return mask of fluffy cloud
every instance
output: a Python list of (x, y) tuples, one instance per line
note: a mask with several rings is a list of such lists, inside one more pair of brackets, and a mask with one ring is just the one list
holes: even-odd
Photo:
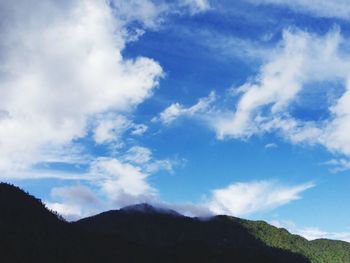
[(153, 187), (148, 184), (146, 180), (149, 174), (143, 172), (141, 168), (125, 162), (122, 162), (114, 158), (103, 158), (101, 157), (94, 161), (95, 162), (91, 165), (91, 169), (90, 173), (98, 180), (101, 187), (102, 191), (106, 193), (108, 197), (114, 199), (118, 199), (119, 196), (124, 194), (134, 196), (155, 195), (157, 191)]
[(239, 183), (235, 183), (221, 189), (212, 190), (212, 195), (207, 203), (207, 205), (212, 212), (216, 214), (224, 214), (236, 216), (243, 216), (258, 212), (274, 209), (275, 208), (287, 204), (292, 201), (300, 199), (300, 194), (306, 190), (314, 187), (314, 184), (310, 183), (294, 186), (284, 186), (272, 181), (258, 181), (260, 182)]
[[(172, 172), (175, 161), (164, 159), (155, 159), (149, 149), (137, 146), (132, 147), (128, 150), (124, 143), (124, 134), (139, 136), (146, 132), (148, 128), (145, 124), (135, 124), (131, 118), (134, 109), (152, 94), (163, 74), (161, 66), (150, 58), (140, 57), (125, 59), (121, 53), (129, 41), (135, 41), (147, 29), (156, 30), (164, 19), (165, 15), (173, 13), (195, 13), (206, 10), (210, 7), (205, 0), (193, 1), (177, 1), (171, 4), (165, 1), (137, 0), (127, 1), (83, 0), (45, 1), (0, 1), (0, 57), (2, 62), (0, 68), (0, 169), (2, 178), (37, 178), (50, 177), (83, 182), (85, 186), (54, 188), (48, 206), (71, 219), (87, 215), (97, 211), (96, 204), (102, 209), (121, 206), (141, 201), (146, 202), (157, 198), (157, 191), (149, 182), (149, 176), (161, 170)], [(117, 146), (118, 151), (104, 153), (105, 157), (92, 156), (78, 140), (92, 137), (97, 146)], [(50, 166), (51, 161), (75, 165), (83, 164), (87, 171), (78, 173), (36, 169), (42, 164)]]
[(117, 115), (114, 113), (110, 114), (103, 114), (100, 116), (95, 118), (93, 132), (93, 137), (94, 141), (98, 144), (110, 144), (110, 143), (122, 145), (123, 144), (122, 139), (123, 135), (128, 131), (130, 131), (130, 135), (139, 136), (143, 134), (147, 131), (148, 127), (143, 124), (136, 124), (126, 117), (122, 115)]
[(47, 200), (46, 205), (51, 209), (57, 212), (69, 220), (73, 220), (107, 210), (117, 208), (136, 203), (145, 202), (153, 202), (158, 199), (157, 190), (149, 184), (148, 179), (150, 174), (142, 168), (127, 162), (123, 162), (115, 158), (102, 157), (94, 160), (91, 165), (89, 171), (85, 174), (80, 174), (81, 181), (85, 180), (91, 186), (77, 186), (53, 188), (51, 192), (51, 199), (56, 201)]
[(72, 220), (107, 210), (118, 208), (131, 204), (147, 202), (148, 203), (160, 203), (157, 189), (149, 183), (149, 176), (160, 171), (173, 172), (173, 166), (178, 164), (177, 161), (156, 159), (154, 158), (151, 150), (147, 148), (139, 146), (133, 146), (124, 155), (117, 157), (99, 157), (90, 162), (88, 170), (84, 173), (75, 174), (67, 175), (60, 174), (56, 177), (63, 179), (80, 180), (84, 185), (65, 187), (53, 188), (51, 192), (51, 200), (47, 200), (46, 203), (49, 208), (59, 213), (69, 220)]
[(87, 135), (90, 120), (98, 116), (99, 124), (95, 131), (95, 139), (99, 142), (110, 140), (115, 134), (110, 131), (121, 128), (110, 120), (109, 115), (110, 111), (122, 113), (129, 111), (150, 96), (162, 73), (161, 67), (153, 60), (141, 57), (131, 60), (124, 59), (121, 54), (128, 36), (123, 23), (113, 15), (113, 11), (106, 1), (79, 0), (63, 1), (50, 1), (41, 2), (33, 1), (0, 2), (1, 10), (1, 27), (0, 54), (2, 62), (0, 70), (0, 102), (1, 106), (0, 133), (0, 170), (25, 168), (42, 160), (44, 147), (46, 154), (50, 149), (53, 153), (59, 148)]
[(250, 2), (257, 4), (271, 4), (281, 6), (285, 6), (290, 8), (295, 11), (304, 13), (308, 13), (318, 17), (339, 18), (348, 20), (350, 16), (350, 8), (347, 0), (335, 0), (331, 1), (323, 0), (315, 0), (311, 1), (307, 0), (247, 0)]
[(96, 120), (96, 126), (93, 132), (93, 137), (96, 143), (100, 144), (105, 143), (109, 143), (115, 141), (119, 141), (124, 132), (131, 127), (132, 123), (126, 117), (122, 116), (113, 116), (113, 115), (109, 117), (105, 116), (102, 116), (102, 118)]

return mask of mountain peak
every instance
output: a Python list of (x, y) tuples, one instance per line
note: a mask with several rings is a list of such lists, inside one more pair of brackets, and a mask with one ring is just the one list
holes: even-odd
[(164, 214), (176, 216), (182, 216), (182, 215), (174, 210), (163, 207), (156, 207), (150, 204), (146, 203), (138, 203), (140, 204), (131, 205), (121, 208), (120, 211), (131, 213), (135, 213), (152, 214)]

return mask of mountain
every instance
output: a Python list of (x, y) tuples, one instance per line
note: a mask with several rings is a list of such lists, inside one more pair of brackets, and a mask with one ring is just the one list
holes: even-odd
[(350, 245), (345, 242), (325, 240), (308, 241), (300, 236), (292, 235), (283, 229), (279, 229), (261, 221), (251, 221), (225, 216), (217, 216), (205, 219), (185, 217), (173, 210), (155, 207), (148, 204), (140, 204), (106, 212), (71, 223), (66, 222), (58, 215), (48, 210), (39, 200), (16, 187), (6, 184), (0, 184), (0, 262), (124, 262), (202, 262), (269, 263), (309, 262), (316, 263), (349, 263)]
[[(101, 234), (108, 234), (118, 236), (124, 239), (150, 248), (151, 254), (147, 256), (151, 259), (155, 257), (154, 251), (157, 251), (157, 262), (267, 262), (310, 262), (305, 257), (282, 249), (269, 247), (249, 233), (246, 228), (224, 216), (219, 216), (204, 220), (197, 218), (191, 218), (172, 213), (165, 213), (141, 212), (137, 209), (129, 209), (131, 208), (106, 212), (92, 217), (80, 220), (72, 224), (85, 231), (89, 231), (92, 235)], [(156, 211), (153, 207), (152, 211)]]
[(141, 203), (141, 204), (132, 205), (121, 208), (120, 211), (121, 211), (132, 214), (136, 213), (151, 214), (161, 214), (177, 216), (182, 216), (182, 215), (174, 210), (161, 207), (155, 207), (149, 204), (145, 203)]

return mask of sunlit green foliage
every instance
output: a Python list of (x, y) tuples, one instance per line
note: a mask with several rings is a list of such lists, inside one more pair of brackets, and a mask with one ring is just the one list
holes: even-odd
[(232, 221), (239, 222), (249, 230), (249, 232), (270, 246), (284, 249), (304, 255), (310, 259), (312, 263), (346, 263), (350, 262), (350, 244), (346, 242), (321, 239), (319, 240), (309, 241), (304, 238), (297, 235), (290, 234), (286, 229), (274, 227), (262, 221), (253, 221), (245, 220), (229, 217)]

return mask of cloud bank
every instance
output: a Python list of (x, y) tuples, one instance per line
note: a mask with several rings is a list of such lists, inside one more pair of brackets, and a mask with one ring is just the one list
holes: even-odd
[[(0, 170), (28, 167), (38, 162), (45, 161), (43, 152), (52, 151), (87, 135), (90, 123), (98, 116), (95, 140), (99, 143), (109, 139), (111, 135), (107, 130), (110, 111), (116, 114), (130, 111), (152, 94), (152, 90), (157, 86), (158, 80), (162, 75), (162, 68), (152, 59), (141, 57), (128, 61), (122, 57), (121, 52), (126, 43), (127, 36), (122, 23), (113, 16), (110, 6), (104, 1), (77, 0), (60, 2), (54, 1), (39, 2), (35, 1), (20, 1), (16, 3), (1, 1), (1, 29), (2, 35), (0, 49), (2, 64), (0, 70), (0, 102), (1, 106), (0, 133)], [(122, 126), (115, 120), (113, 125)]]

